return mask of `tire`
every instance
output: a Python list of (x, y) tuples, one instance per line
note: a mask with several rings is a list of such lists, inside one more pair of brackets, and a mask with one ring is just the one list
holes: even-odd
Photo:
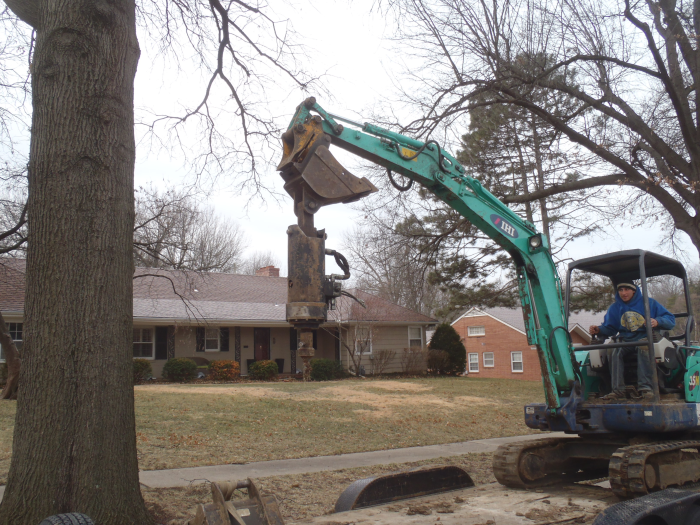
[(94, 525), (94, 523), (89, 516), (79, 513), (68, 513), (66, 514), (61, 514), (48, 517), (42, 521), (39, 525)]

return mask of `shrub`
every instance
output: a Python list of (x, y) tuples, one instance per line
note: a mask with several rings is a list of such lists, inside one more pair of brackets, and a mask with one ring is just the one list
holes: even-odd
[(8, 369), (6, 361), (5, 363), (0, 363), (0, 385), (4, 385), (7, 381), (8, 373)]
[(262, 360), (260, 361), (256, 361), (249, 367), (249, 377), (252, 379), (268, 381), (276, 379), (278, 374), (278, 367), (275, 361), (267, 360)]
[(447, 374), (450, 367), (450, 363), (449, 354), (443, 350), (431, 349), (428, 351), (427, 364), (428, 372), (432, 374), (441, 375)]
[(142, 383), (152, 377), (152, 370), (151, 361), (144, 359), (133, 359), (133, 378), (134, 384)]
[(341, 362), (331, 360), (329, 359), (317, 358), (310, 361), (311, 370), (310, 375), (311, 379), (315, 381), (325, 381), (342, 378), (346, 375)]
[(240, 366), (238, 362), (230, 360), (217, 360), (209, 363), (209, 367), (210, 377), (215, 380), (220, 380), (224, 381), (235, 380), (240, 376)]
[(427, 352), (421, 348), (404, 348), (400, 357), (400, 363), (403, 374), (423, 374), (425, 371), (427, 356)]
[(396, 356), (396, 350), (392, 349), (381, 349), (383, 350), (378, 350), (373, 354), (373, 358), (371, 362), (372, 366), (372, 373), (376, 375), (380, 375), (391, 365), (394, 360)]
[(197, 364), (189, 358), (173, 358), (166, 362), (163, 369), (163, 376), (170, 381), (183, 382), (191, 381), (196, 377), (197, 371)]
[(453, 375), (462, 374), (466, 368), (466, 350), (459, 335), (453, 327), (446, 323), (442, 323), (437, 328), (430, 341), (430, 351), (441, 350), (447, 352), (447, 361), (444, 370), (439, 373)]

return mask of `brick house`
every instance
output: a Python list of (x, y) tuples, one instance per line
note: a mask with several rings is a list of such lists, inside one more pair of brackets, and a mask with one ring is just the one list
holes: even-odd
[[(489, 378), (505, 378), (538, 381), (542, 379), (536, 348), (528, 344), (525, 332), (525, 325), (521, 308), (497, 308), (485, 309), (471, 308), (451, 324), (459, 334), (467, 350), (467, 370), (470, 376)], [(569, 331), (574, 345), (586, 344), (591, 341), (587, 331), (590, 324), (600, 324), (605, 313), (580, 312), (571, 314), (569, 322)]]
[[(220, 273), (201, 273), (143, 268), (136, 268), (133, 290), (133, 357), (151, 360), (154, 375), (159, 378), (166, 360), (175, 357), (190, 357), (201, 363), (214, 360), (234, 360), (240, 363), (242, 375), (247, 375), (249, 366), (256, 360), (269, 359), (277, 361), (280, 373), (294, 374), (304, 366), (297, 354), (297, 334), (285, 320), (285, 307), (287, 292), (287, 278), (279, 276), (279, 268), (267, 267), (259, 270), (255, 276)], [(366, 372), (372, 373), (372, 361), (386, 349), (396, 352), (393, 362), (385, 364), (385, 371), (399, 370), (405, 349), (425, 345), (425, 329), (436, 324), (436, 320), (362, 292), (357, 292), (372, 306), (371, 311), (383, 313), (365, 318), (343, 299), (339, 301), (339, 309), (329, 314), (329, 322), (320, 329), (314, 342), (316, 356), (341, 361), (347, 369), (351, 364), (346, 347), (356, 348), (357, 333), (369, 334), (368, 350), (361, 360)], [(0, 309), (20, 350), (23, 333), (24, 281), (25, 260), (8, 259), (0, 267)], [(0, 362), (5, 360), (0, 348)]]

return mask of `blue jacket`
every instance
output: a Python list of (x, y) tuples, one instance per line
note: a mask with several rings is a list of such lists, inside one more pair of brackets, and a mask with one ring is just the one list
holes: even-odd
[[(646, 336), (646, 328), (644, 324), (644, 304), (641, 289), (637, 288), (633, 297), (628, 303), (623, 302), (618, 293), (616, 293), (615, 302), (611, 305), (606, 314), (603, 323), (599, 328), (601, 334), (609, 337), (619, 333), (622, 339), (626, 341), (634, 341)], [(659, 329), (670, 330), (675, 326), (675, 316), (654, 299), (649, 298), (650, 318), (657, 320)]]

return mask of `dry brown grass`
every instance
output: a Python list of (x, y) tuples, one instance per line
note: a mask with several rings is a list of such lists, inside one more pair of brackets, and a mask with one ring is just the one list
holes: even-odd
[[(458, 456), (397, 465), (395, 464), (295, 475), (260, 478), (255, 480), (262, 493), (275, 495), (280, 505), (280, 510), (286, 522), (299, 520), (332, 513), (336, 501), (340, 494), (354, 481), (365, 478), (421, 466), (436, 465), (456, 465), (465, 469), (477, 484), (490, 483), (495, 481), (491, 468), (492, 454), (468, 454), (462, 456)], [(185, 488), (169, 489), (142, 489), (145, 500), (158, 525), (180, 524), (193, 517), (196, 505), (210, 503), (212, 499), (209, 484), (200, 484)]]
[(286, 459), (427, 445), (529, 433), (523, 422), (523, 404), (541, 399), (541, 385), (530, 382), (460, 378), (428, 378), (407, 380), (354, 380), (324, 383), (286, 383), (231, 385), (151, 385), (136, 388), (136, 402), (139, 456), (141, 469), (154, 469)]
[[(140, 466), (144, 470), (236, 463), (327, 455), (446, 443), (529, 433), (523, 422), (523, 404), (542, 399), (541, 384), (534, 382), (464, 378), (424, 378), (388, 380), (351, 380), (321, 383), (268, 383), (193, 385), (158, 384), (136, 387), (137, 438)], [(11, 454), (11, 444), (16, 402), (0, 402), (0, 485), (5, 482)]]

